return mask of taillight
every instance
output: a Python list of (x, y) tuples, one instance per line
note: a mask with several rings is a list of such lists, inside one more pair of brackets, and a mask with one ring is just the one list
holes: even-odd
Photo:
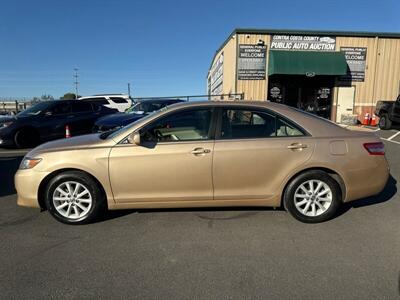
[(384, 155), (385, 153), (384, 144), (381, 142), (378, 142), (374, 143), (365, 143), (363, 144), (364, 148), (368, 151), (370, 155)]

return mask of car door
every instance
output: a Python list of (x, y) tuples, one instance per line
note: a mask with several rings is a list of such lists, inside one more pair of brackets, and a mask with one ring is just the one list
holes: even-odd
[(40, 122), (40, 132), (42, 140), (45, 141), (57, 139), (65, 137), (65, 129), (66, 125), (70, 122), (73, 117), (71, 113), (71, 107), (69, 101), (61, 101), (56, 103), (43, 112), (43, 116)]
[(213, 124), (214, 113), (212, 108), (207, 107), (199, 109), (186, 109), (170, 113), (151, 122), (140, 129), (141, 141), (140, 146), (125, 143), (121, 143), (112, 148), (109, 160), (109, 174), (115, 201), (121, 203), (138, 202), (189, 201), (212, 200), (213, 196), (212, 175), (212, 156), (214, 144), (214, 134), (215, 130)]
[(73, 117), (69, 125), (70, 125), (71, 135), (79, 135), (84, 134), (91, 133), (94, 125), (95, 120), (98, 118), (99, 112), (93, 111), (93, 107), (91, 103), (83, 100), (71, 101), (72, 113)]
[(393, 120), (397, 122), (400, 122), (400, 95), (399, 95), (393, 105), (394, 106), (393, 111)]
[(314, 144), (306, 132), (289, 121), (266, 110), (256, 110), (244, 107), (244, 108), (222, 108), (219, 115), (219, 122), (214, 149), (213, 173), (214, 195), (214, 200), (238, 200), (255, 199), (266, 200), (272, 198), (289, 172), (308, 160), (313, 152)]

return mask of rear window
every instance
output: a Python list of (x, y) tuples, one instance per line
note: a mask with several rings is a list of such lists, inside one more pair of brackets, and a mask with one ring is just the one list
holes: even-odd
[(129, 102), (125, 99), (121, 97), (110, 97), (111, 100), (116, 103), (125, 103), (125, 104)]

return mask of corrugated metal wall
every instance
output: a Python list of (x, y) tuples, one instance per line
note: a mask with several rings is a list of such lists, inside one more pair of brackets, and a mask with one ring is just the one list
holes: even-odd
[[(337, 37), (336, 42), (336, 51), (340, 51), (340, 47), (367, 47), (367, 52), (365, 78), (365, 82), (353, 82), (350, 84), (356, 87), (355, 96), (355, 113), (362, 114), (365, 110), (370, 111), (377, 101), (383, 99), (390, 100), (394, 100), (400, 92), (400, 39), (392, 38), (360, 37)], [(257, 44), (261, 39), (267, 46), (267, 56), (266, 63), (268, 66), (269, 55), (270, 35), (266, 34), (235, 34), (218, 53), (224, 52), (224, 68), (223, 89), (224, 93), (244, 93), (247, 100), (266, 100), (268, 84), (268, 76), (266, 80), (237, 80), (237, 50), (238, 44)], [(342, 84), (337, 81), (333, 93), (333, 105), (335, 106), (337, 102), (337, 87)]]

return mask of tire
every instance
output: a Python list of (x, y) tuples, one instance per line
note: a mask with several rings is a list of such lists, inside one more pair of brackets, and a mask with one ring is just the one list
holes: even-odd
[(383, 130), (388, 130), (390, 129), (392, 125), (392, 121), (389, 118), (388, 114), (386, 113), (385, 113), (380, 116), (379, 124), (379, 128)]
[[(106, 209), (106, 198), (99, 185), (93, 178), (84, 172), (76, 171), (68, 171), (57, 175), (51, 179), (47, 186), (45, 200), (46, 207), (52, 216), (57, 220), (66, 224), (84, 224), (91, 223), (104, 213)], [(79, 187), (74, 194), (74, 191), (78, 184)], [(68, 186), (70, 187), (71, 193), (68, 193)]]
[(37, 132), (33, 129), (29, 129), (27, 128), (25, 129), (21, 129), (16, 132), (14, 136), (14, 142), (16, 147), (21, 149), (22, 148), (31, 148), (37, 146), (39, 143), (39, 136)]
[[(316, 170), (317, 171), (307, 171), (299, 175), (290, 182), (287, 187), (284, 194), (284, 203), (285, 207), (293, 217), (302, 222), (307, 223), (317, 223), (326, 221), (334, 217), (342, 202), (341, 189), (338, 183), (329, 175), (325, 172)], [(311, 193), (311, 190), (314, 190), (314, 194), (307, 194), (306, 191)], [(319, 186), (319, 191), (317, 195), (315, 191)], [(310, 188), (312, 184), (313, 189)]]

